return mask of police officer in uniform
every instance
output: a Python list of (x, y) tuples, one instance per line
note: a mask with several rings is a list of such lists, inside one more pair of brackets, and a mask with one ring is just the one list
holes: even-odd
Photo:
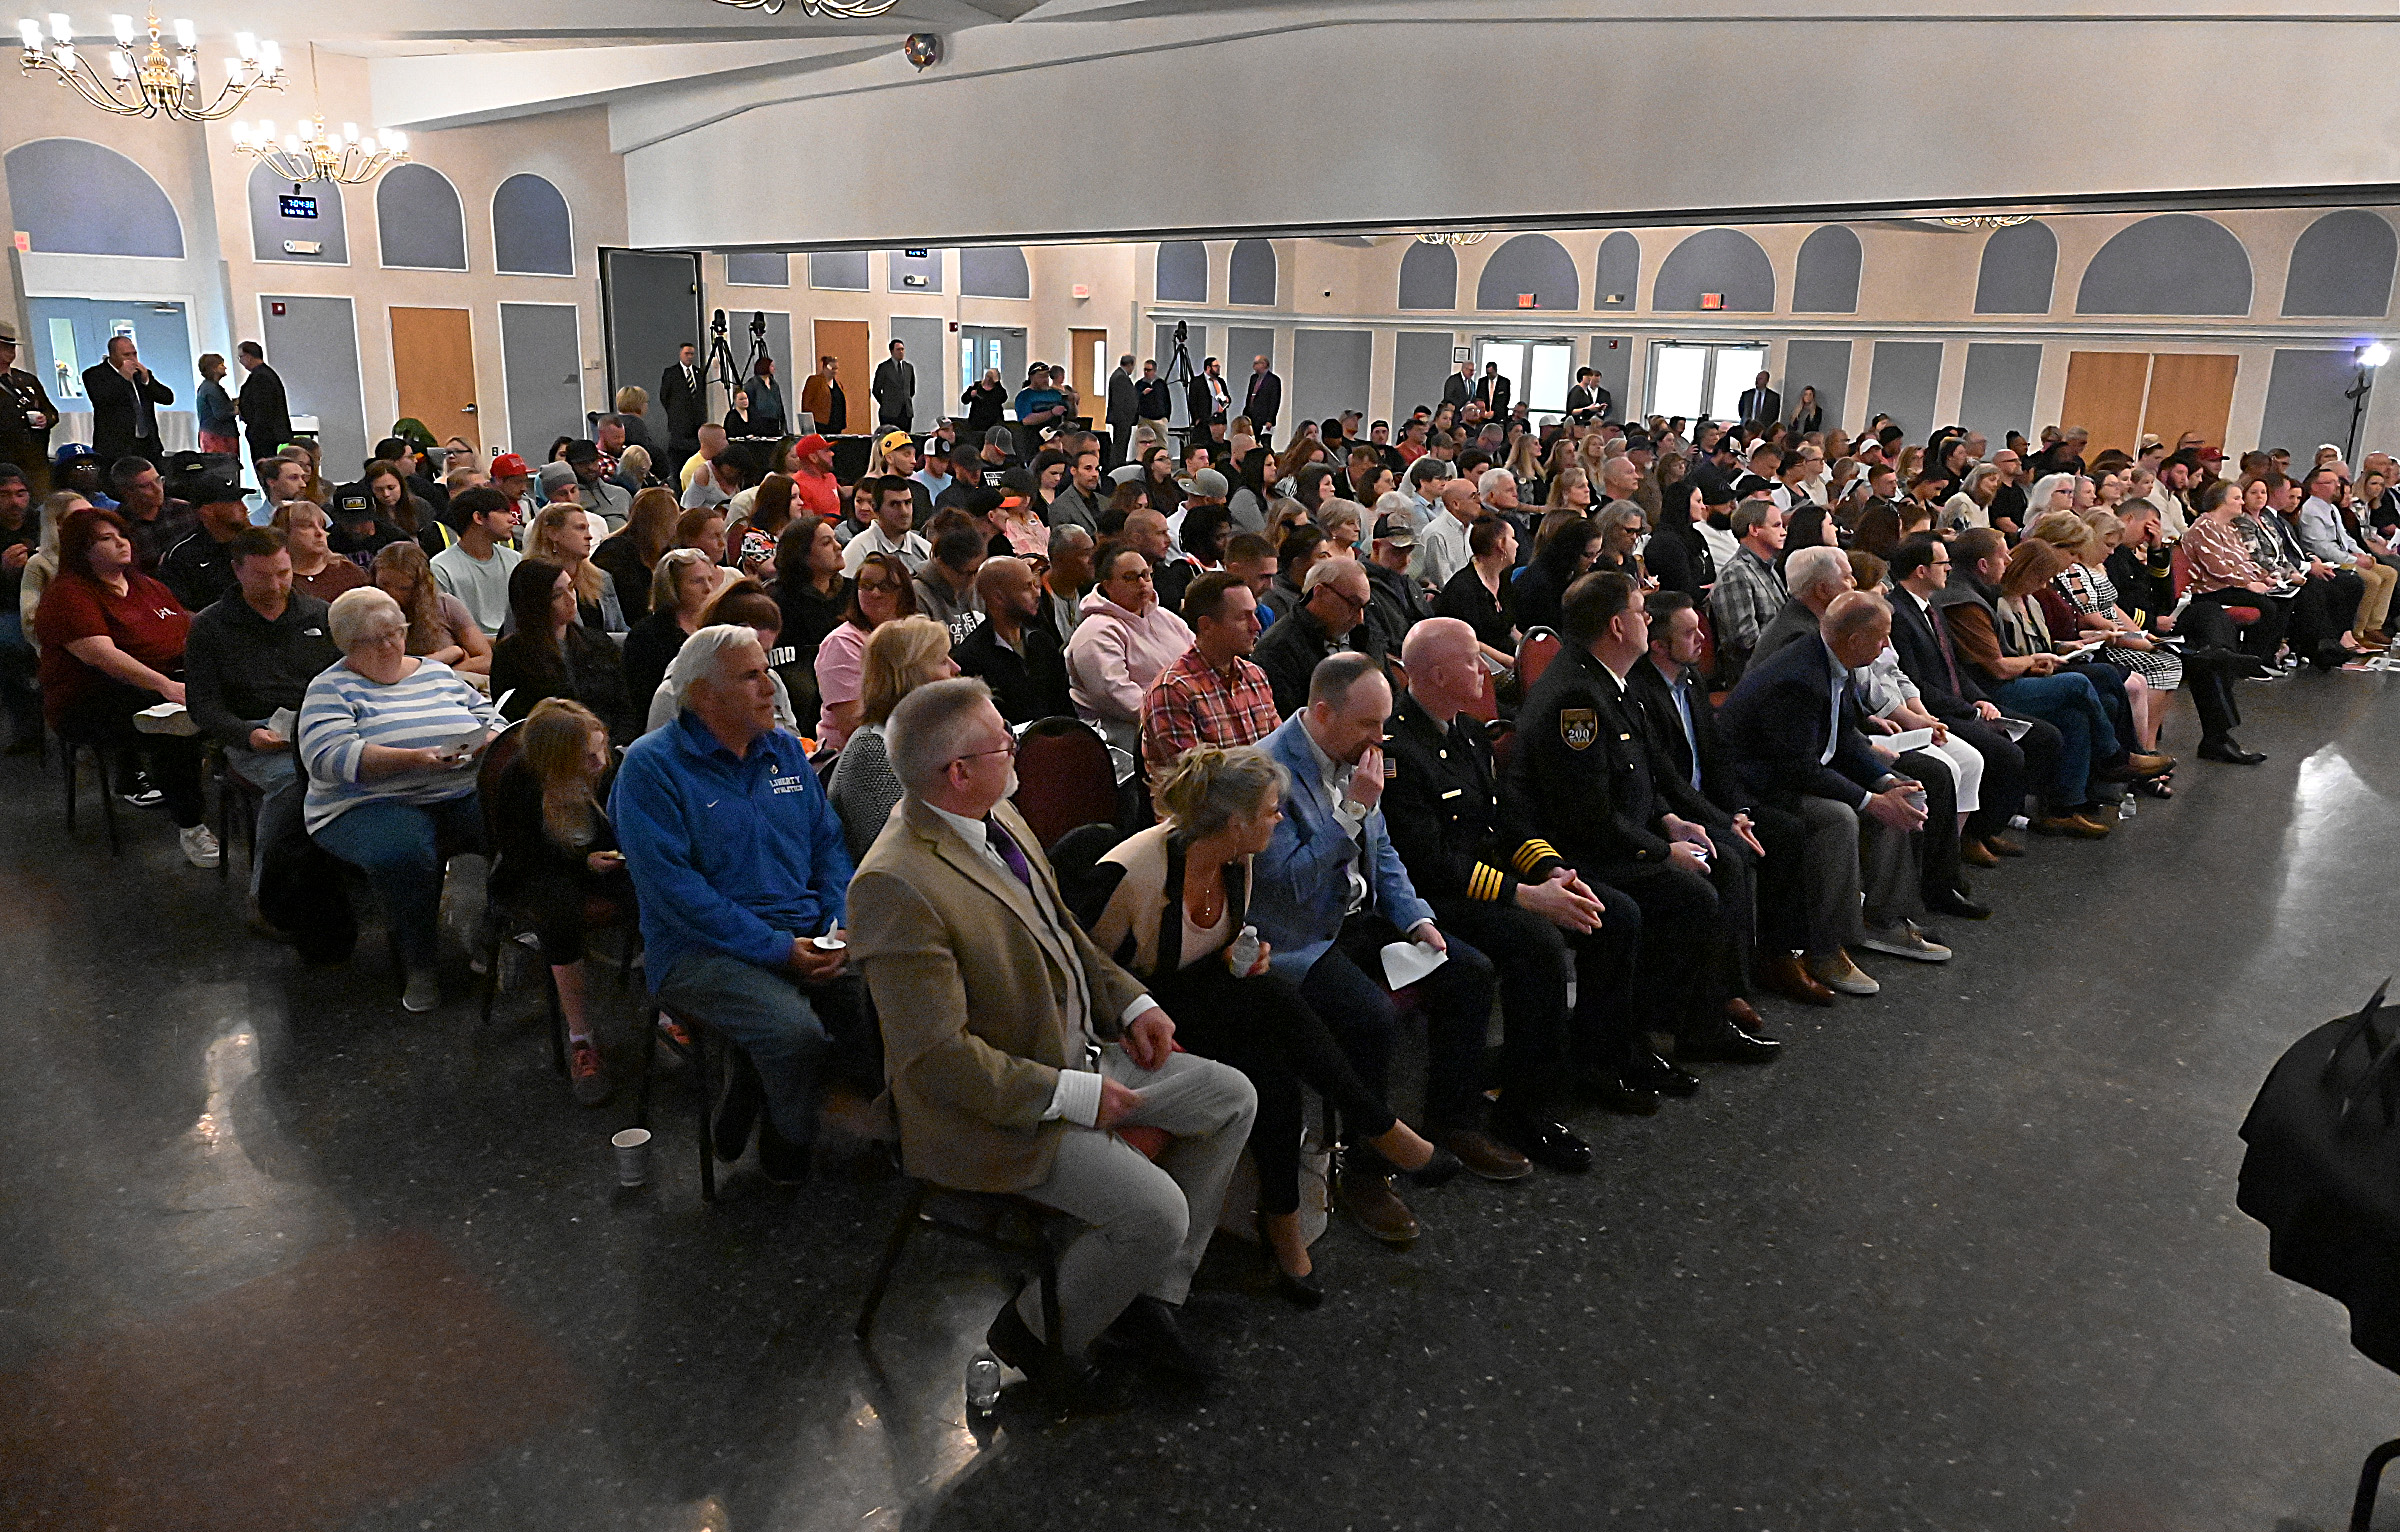
[[(1631, 1026), (1631, 984), (1639, 940), (1638, 912), (1628, 896), (1586, 884), (1547, 842), (1531, 834), (1497, 796), (1487, 732), (1465, 710), (1488, 686), (1473, 628), (1456, 618), (1432, 618), (1410, 629), (1402, 651), (1408, 679), (1387, 724), (1382, 805), (1387, 831), (1419, 895), (1432, 905), (1443, 927), (1508, 960), (1498, 963), (1504, 1019), (1499, 1101), (1490, 1130), (1530, 1159), (1563, 1171), (1587, 1170), (1592, 1156), (1585, 1143), (1552, 1119), (1572, 1064), (1602, 1079), (1604, 1096), (1615, 1088), (1624, 1032)], [(1632, 1111), (1656, 1111), (1656, 1095), (1627, 1091), (1619, 1105)], [(1567, 987), (1576, 980), (1576, 1006), (1570, 1023)]]
[[(1643, 938), (1640, 961), (1647, 1030), (1674, 1034), (1680, 1055), (1751, 1062), (1769, 1059), (1779, 1046), (1741, 1030), (1726, 1014), (1736, 959), (1754, 925), (1754, 852), (1727, 816), (1661, 763), (1638, 701), (1628, 695), (1625, 678), (1648, 649), (1647, 617), (1630, 580), (1611, 570), (1586, 575), (1570, 586), (1561, 608), (1567, 645), (1536, 682), (1519, 716), (1519, 739), (1506, 792), (1537, 831), (1587, 878), (1623, 890), (1640, 909)], [(1659, 1058), (1637, 1037), (1621, 1073), (1629, 1089), (1687, 1096), (1697, 1088), (1697, 1078)]]
[(17, 367), (18, 341), (14, 322), (0, 319), (0, 460), (18, 465), (36, 502), (50, 492), (49, 439), (59, 414), (36, 375)]

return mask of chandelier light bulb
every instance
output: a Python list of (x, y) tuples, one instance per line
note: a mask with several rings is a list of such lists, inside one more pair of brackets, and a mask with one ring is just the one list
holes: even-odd
[(271, 39), (259, 43), (259, 61), (264, 71), (270, 74), (280, 73), (282, 64), (279, 44)]
[(19, 24), (23, 46), (28, 53), (38, 54), (41, 50), (43, 42), (40, 24), (29, 18), (21, 20)]
[(71, 44), (72, 38), (72, 30), (68, 17), (59, 13), (52, 13), (47, 17), (53, 42), (63, 46)]
[(236, 52), (243, 61), (255, 60), (258, 55), (258, 49), (254, 34), (247, 32), (236, 32), (235, 37)]
[(2376, 342), (2368, 345), (2361, 350), (2358, 361), (2367, 368), (2379, 368), (2389, 362), (2392, 356), (2392, 348), (2384, 343)]
[(134, 37), (134, 23), (129, 15), (117, 14), (110, 17), (111, 29), (118, 43), (123, 46), (130, 46)]

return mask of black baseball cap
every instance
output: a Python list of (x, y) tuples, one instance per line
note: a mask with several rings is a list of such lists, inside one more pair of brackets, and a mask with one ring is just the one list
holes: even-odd
[(346, 519), (373, 519), (375, 514), (374, 505), (370, 492), (360, 487), (340, 489), (335, 495), (333, 508), (335, 516)]

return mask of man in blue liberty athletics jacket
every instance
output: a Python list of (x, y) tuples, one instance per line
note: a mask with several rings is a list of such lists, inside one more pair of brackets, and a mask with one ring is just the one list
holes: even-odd
[[(704, 627), (685, 641), (709, 657), (703, 664), (678, 664), (677, 720), (634, 743), (618, 772), (609, 808), (639, 898), (649, 983), (660, 1001), (722, 1029), (751, 1059), (765, 1088), (767, 1113), (760, 1126), (761, 1167), (772, 1179), (789, 1183), (805, 1178), (819, 1080), (839, 1042), (852, 1054), (872, 1047), (871, 1029), (860, 1027), (856, 980), (844, 977), (845, 952), (817, 947), (815, 937), (842, 937), (846, 888), (853, 871), (839, 822), (798, 739), (774, 725), (774, 680), (753, 632), (743, 626)], [(863, 1089), (878, 1088), (863, 1057), (852, 1061)]]
[[(1390, 840), (1378, 807), (1385, 775), (1381, 744), (1393, 701), (1390, 685), (1369, 656), (1346, 651), (1326, 657), (1314, 672), (1306, 703), (1259, 746), (1291, 774), (1274, 840), (1255, 862), (1250, 917), (1272, 950), (1272, 970), (1295, 983), (1337, 1038), (1369, 1090), (1385, 1095), (1398, 1014), (1385, 980), (1379, 949), (1403, 937), (1447, 954), (1445, 963), (1413, 986), (1426, 1012), (1429, 1048), (1425, 1134), (1485, 1179), (1515, 1179), (1530, 1173), (1530, 1162), (1483, 1131), (1481, 1055), (1496, 982), (1490, 960), (1463, 941), (1445, 940), (1430, 906), (1418, 896)], [(1417, 1221), (1391, 1190), (1392, 1167), (1360, 1143), (1346, 1148), (1338, 1186), (1343, 1203), (1372, 1235), (1397, 1244), (1415, 1238)]]

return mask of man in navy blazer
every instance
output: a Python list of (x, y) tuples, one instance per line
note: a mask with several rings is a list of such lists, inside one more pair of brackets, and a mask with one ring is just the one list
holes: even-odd
[[(1346, 651), (1319, 662), (1306, 703), (1259, 746), (1291, 774), (1280, 823), (1269, 848), (1255, 859), (1250, 917), (1271, 949), (1271, 969), (1296, 984), (1333, 1033), (1369, 1090), (1386, 1095), (1398, 1014), (1385, 980), (1379, 949), (1403, 937), (1446, 954), (1445, 963), (1413, 986), (1428, 1020), (1427, 1136), (1486, 1179), (1515, 1179), (1531, 1172), (1527, 1159), (1483, 1132), (1482, 1057), (1496, 980), (1490, 960), (1464, 941), (1445, 938), (1389, 840), (1379, 807), (1384, 778), (1381, 744), (1393, 702), (1391, 688), (1374, 659)], [(1416, 1236), (1416, 1221), (1391, 1189), (1392, 1167), (1360, 1142), (1346, 1147), (1337, 1185), (1343, 1203), (1375, 1237), (1402, 1244)]]
[(1818, 635), (1791, 643), (1748, 670), (1716, 718), (1739, 775), (1755, 793), (1817, 826), (1839, 823), (1855, 835), (1863, 851), (1864, 926), (1849, 925), (1850, 940), (1832, 950), (1807, 954), (1806, 965), (1817, 980), (1845, 993), (1873, 994), (1878, 986), (1857, 970), (1844, 949), (1852, 944), (1921, 961), (1946, 961), (1950, 950), (1929, 939), (1911, 917), (1922, 914), (1917, 833), (1926, 823), (1922, 785), (1891, 771), (1891, 753), (1870, 742), (1849, 672), (1876, 659), (1889, 639), (1892, 613), (1881, 595), (1852, 591), (1837, 597), (1822, 613)]

